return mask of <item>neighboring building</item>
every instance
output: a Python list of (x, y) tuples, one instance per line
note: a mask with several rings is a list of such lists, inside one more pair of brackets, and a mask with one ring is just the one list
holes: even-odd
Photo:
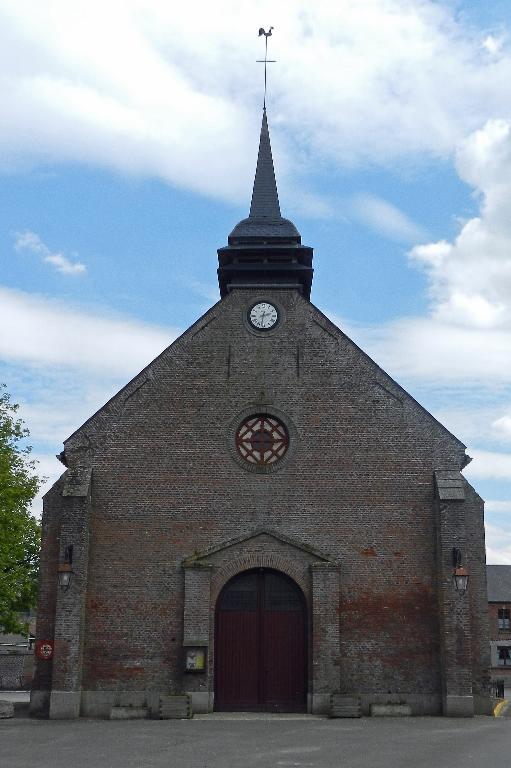
[(31, 685), (34, 667), (34, 652), (35, 612), (29, 611), (19, 614), (19, 622), (28, 626), (27, 634), (0, 634), (0, 690), (28, 689)]
[[(266, 115), (264, 111), (250, 215), (236, 226), (218, 255), (221, 300), (68, 439), (60, 459), (68, 469), (45, 496), (37, 639), (38, 659), (32, 694), (32, 711), (53, 717), (108, 716), (113, 706), (132, 704), (158, 716), (161, 699), (172, 694), (189, 693), (196, 713), (218, 709), (329, 712), (332, 694), (360, 701), (365, 714), (372, 703), (406, 702), (415, 714), (469, 715), (489, 711), (489, 647), (482, 501), (460, 472), (469, 460), (463, 444), (424, 409), (309, 301), (312, 278), (312, 248), (303, 246), (297, 228), (280, 214)], [(470, 575), (467, 593), (456, 592), (452, 577), (460, 555)], [(57, 574), (65, 580), (74, 571), (68, 590), (57, 588)]]
[(511, 565), (487, 565), (487, 574), (490, 635), (491, 673), (492, 681), (502, 680), (504, 684), (504, 694), (506, 698), (511, 697)]

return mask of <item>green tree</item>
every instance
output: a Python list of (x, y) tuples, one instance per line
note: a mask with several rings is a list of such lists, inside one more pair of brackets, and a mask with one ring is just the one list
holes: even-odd
[(21, 632), (25, 627), (18, 621), (18, 613), (35, 607), (37, 598), (37, 580), (40, 538), (40, 523), (30, 514), (29, 507), (43, 480), (34, 474), (36, 462), (30, 459), (31, 447), (25, 443), (29, 433), (21, 419), (17, 418), (18, 405), (12, 403), (4, 385), (0, 385), (0, 632)]

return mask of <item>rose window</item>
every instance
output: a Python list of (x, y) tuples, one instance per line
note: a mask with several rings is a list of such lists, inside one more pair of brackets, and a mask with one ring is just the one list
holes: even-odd
[(236, 434), (236, 445), (238, 453), (248, 462), (255, 465), (263, 466), (273, 464), (283, 457), (287, 450), (289, 443), (289, 438), (287, 430), (283, 423), (275, 417), (265, 414), (251, 416), (245, 419), (239, 427)]

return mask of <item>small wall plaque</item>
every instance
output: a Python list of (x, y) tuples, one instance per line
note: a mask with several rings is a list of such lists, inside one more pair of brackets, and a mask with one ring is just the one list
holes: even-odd
[(187, 672), (201, 672), (205, 671), (206, 661), (206, 649), (202, 648), (187, 648), (185, 656), (185, 668)]

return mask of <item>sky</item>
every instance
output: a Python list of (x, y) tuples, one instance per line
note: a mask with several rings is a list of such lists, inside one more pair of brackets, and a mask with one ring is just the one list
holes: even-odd
[(218, 299), (216, 251), (249, 208), (261, 120), (264, 44), (257, 29), (274, 27), (269, 47), (267, 107), (281, 207), (313, 249), (315, 270), (311, 300), (466, 445), (473, 460), (463, 472), (486, 501), (487, 562), (511, 563), (511, 0), (335, 0), (235, 0), (173, 2), (169, 0), (0, 0), (0, 375), (26, 423), (46, 490), (64, 469), (56, 459), (64, 439)]

